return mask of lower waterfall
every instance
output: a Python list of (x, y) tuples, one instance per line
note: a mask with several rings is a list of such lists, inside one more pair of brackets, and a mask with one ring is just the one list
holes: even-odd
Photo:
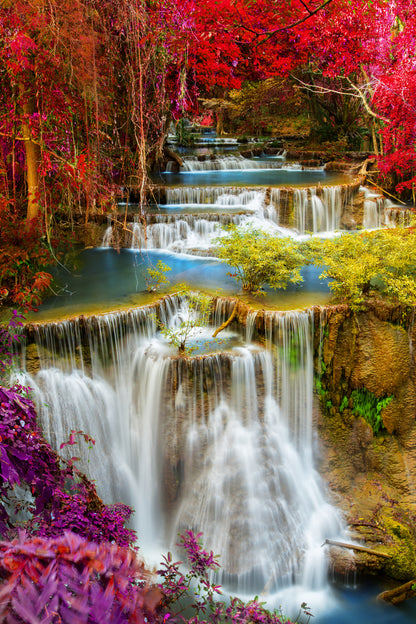
[[(204, 547), (220, 554), (221, 571), (217, 581), (235, 594), (275, 593), (293, 586), (301, 588), (294, 601), (297, 608), (309, 593), (327, 588), (327, 563), (322, 542), (341, 533), (342, 522), (337, 511), (326, 500), (324, 488), (314, 466), (314, 436), (312, 418), (313, 386), (313, 314), (308, 311), (263, 313), (261, 339), (255, 337), (256, 312), (248, 319), (246, 334), (235, 329), (223, 331), (208, 352), (183, 358), (158, 333), (156, 315), (167, 326), (184, 301), (179, 298), (166, 298), (154, 307), (38, 326), (35, 335), (41, 366), (38, 374), (27, 374), (26, 383), (33, 388), (43, 431), (57, 449), (73, 430), (82, 430), (97, 439), (94, 449), (84, 451), (82, 468), (97, 482), (98, 491), (107, 503), (120, 500), (134, 506), (133, 526), (137, 531), (140, 550), (155, 565), (161, 554), (174, 547), (179, 533), (189, 529), (203, 533)], [(229, 310), (218, 301), (215, 323), (225, 321)]]

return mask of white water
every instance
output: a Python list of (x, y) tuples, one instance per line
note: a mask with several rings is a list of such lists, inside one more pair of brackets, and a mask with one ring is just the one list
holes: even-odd
[[(204, 546), (221, 554), (221, 581), (241, 593), (261, 591), (266, 585), (269, 592), (292, 585), (298, 586), (297, 607), (304, 598), (303, 592), (323, 590), (327, 586), (324, 540), (340, 533), (341, 524), (337, 513), (326, 501), (322, 484), (314, 468), (312, 409), (313, 392), (312, 317), (309, 312), (267, 313), (265, 348), (251, 342), (254, 315), (246, 341), (226, 352), (192, 359), (190, 364), (172, 357), (171, 347), (157, 337), (152, 308), (125, 316), (120, 313), (85, 321), (83, 328), (75, 321), (49, 325), (37, 332), (43, 367), (37, 377), (26, 380), (35, 390), (42, 427), (57, 447), (68, 438), (71, 429), (83, 430), (98, 440), (85, 465), (106, 502), (122, 499), (135, 507), (134, 523), (142, 552), (153, 561), (175, 543), (178, 532), (190, 528), (204, 533)], [(180, 300), (167, 300), (159, 313), (164, 324), (178, 317)], [(80, 359), (82, 332), (89, 337), (89, 348)], [(172, 496), (178, 479), (181, 485)]]
[[(323, 187), (319, 197), (315, 188), (302, 188), (294, 190), (293, 201), (293, 218), (282, 210), (282, 202), (287, 201), (287, 191), (283, 194), (280, 188), (262, 189), (243, 189), (239, 187), (189, 187), (167, 188), (165, 209), (172, 209), (172, 215), (159, 215), (155, 217), (156, 223), (148, 223), (145, 229), (141, 223), (129, 223), (128, 227), (131, 233), (129, 246), (134, 249), (160, 249), (182, 253), (190, 250), (209, 249), (213, 243), (213, 239), (221, 235), (223, 226), (230, 224), (244, 225), (296, 238), (310, 234), (332, 235), (339, 230), (342, 211), (348, 209), (348, 199), (343, 198), (341, 186)], [(102, 243), (103, 247), (111, 247), (112, 230), (110, 225), (105, 232)], [(192, 208), (195, 214), (183, 214), (181, 207)], [(373, 205), (372, 200), (366, 200), (365, 205)], [(213, 211), (206, 214), (207, 208)], [(370, 223), (368, 215), (365, 221)]]
[[(261, 160), (245, 158), (240, 155), (224, 155), (202, 160), (196, 156), (183, 159), (183, 165), (180, 172), (187, 173), (191, 172), (228, 171), (239, 170), (252, 171), (257, 170), (280, 169), (284, 160), (283, 154), (280, 159), (266, 160)], [(167, 172), (171, 171), (171, 163), (167, 164)]]
[(381, 195), (365, 187), (361, 187), (361, 191), (365, 194), (364, 206), (363, 227), (366, 229), (378, 229), (382, 227), (394, 227), (401, 226), (406, 227), (411, 224), (414, 212), (402, 206), (395, 204), (390, 200), (385, 198)]
[(242, 206), (247, 207), (253, 202), (261, 201), (265, 196), (265, 190), (261, 189), (252, 189), (236, 187), (211, 187), (178, 187), (166, 188), (167, 205), (176, 205), (189, 204), (198, 205), (213, 204), (218, 207), (235, 206)]

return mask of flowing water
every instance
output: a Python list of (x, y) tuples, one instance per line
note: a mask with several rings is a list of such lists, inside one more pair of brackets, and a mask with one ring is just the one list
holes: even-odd
[[(212, 331), (230, 315), (230, 300), (219, 298), (210, 328), (200, 326), (185, 297), (167, 298), (155, 305), (145, 293), (146, 269), (161, 259), (171, 266), (172, 283), (185, 282), (193, 288), (228, 295), (238, 294), (238, 287), (227, 273), (231, 268), (213, 258), (199, 256), (228, 223), (248, 224), (300, 238), (308, 233), (333, 235), (340, 229), (342, 212), (349, 209), (351, 199), (323, 170), (303, 171), (280, 158), (250, 161), (231, 155), (218, 155), (215, 160), (186, 158), (183, 173), (165, 173), (166, 201), (148, 223), (145, 233), (138, 222), (132, 223), (133, 234), (130, 250), (97, 249), (84, 252), (84, 268), (76, 275), (67, 275), (63, 284), (64, 296), (44, 305), (42, 315), (84, 312), (94, 306), (142, 306), (129, 310), (38, 325), (35, 335), (41, 370), (25, 379), (34, 390), (44, 433), (58, 449), (72, 429), (85, 431), (97, 439), (94, 449), (83, 449), (83, 468), (96, 482), (105, 502), (121, 500), (135, 507), (134, 522), (142, 552), (152, 564), (177, 542), (177, 534), (190, 528), (203, 533), (205, 546), (221, 554), (220, 582), (230, 591), (248, 597), (261, 593), (272, 607), (282, 605), (287, 614), (296, 614), (302, 601), (308, 603), (320, 624), (331, 621), (405, 623), (407, 614), (360, 602), (360, 618), (356, 610), (357, 597), (366, 594), (330, 588), (324, 540), (343, 536), (343, 519), (331, 503), (314, 463), (320, 447), (313, 426), (313, 316), (311, 310), (289, 310), (327, 301), (329, 291), (309, 266), (305, 272), (305, 285), (266, 296), (263, 304), (290, 311), (265, 311), (262, 340), (256, 335), (257, 311), (248, 316), (245, 333), (233, 326), (212, 339)], [(364, 220), (368, 228), (399, 221), (398, 207), (382, 205), (377, 198), (366, 195)], [(195, 354), (182, 359), (158, 330), (161, 323), (178, 333), (184, 321), (192, 324), (187, 339)], [(282, 183), (296, 187), (289, 223)], [(325, 188), (309, 187), (308, 180)]]
[[(26, 381), (35, 391), (43, 431), (58, 449), (72, 428), (92, 433), (97, 443), (82, 467), (98, 484), (100, 493), (107, 502), (121, 499), (135, 507), (134, 523), (142, 552), (152, 560), (174, 545), (178, 534), (190, 528), (203, 533), (205, 546), (221, 554), (221, 573), (217, 581), (242, 594), (259, 593), (265, 588), (272, 594), (295, 583), (301, 592), (320, 591), (327, 586), (327, 563), (323, 540), (340, 534), (343, 525), (337, 511), (328, 503), (322, 483), (314, 468), (312, 412), (313, 391), (312, 316), (310, 312), (266, 313), (264, 345), (236, 332), (226, 332), (212, 348), (215, 352), (185, 360), (175, 357), (171, 346), (159, 335), (152, 306), (126, 314), (111, 314), (80, 321), (74, 320), (41, 325), (35, 335), (42, 366), (38, 374)], [(174, 327), (177, 316), (188, 312), (183, 299), (166, 299), (156, 312), (164, 324)], [(190, 340), (209, 341), (206, 329), (195, 328)], [(226, 308), (217, 310), (216, 322), (224, 318)]]
[[(351, 223), (353, 207), (358, 188), (350, 176), (326, 171), (321, 167), (308, 169), (293, 163), (286, 164), (284, 155), (249, 159), (235, 154), (185, 156), (179, 172), (172, 171), (176, 163), (168, 163), (167, 170), (158, 181), (163, 183), (164, 189), (157, 207), (151, 210), (145, 225), (138, 219), (128, 224), (130, 235), (125, 246), (140, 250), (153, 250), (158, 249), (174, 253), (212, 253), (216, 238), (224, 235), (224, 228), (231, 224), (263, 230), (279, 235), (302, 239), (310, 235), (333, 236), (342, 230), (344, 222)], [(408, 223), (410, 213), (387, 201), (379, 195), (361, 187), (360, 191), (365, 195), (362, 221), (358, 225), (369, 229)], [(103, 238), (102, 247), (108, 248), (112, 246), (113, 232), (111, 220)]]

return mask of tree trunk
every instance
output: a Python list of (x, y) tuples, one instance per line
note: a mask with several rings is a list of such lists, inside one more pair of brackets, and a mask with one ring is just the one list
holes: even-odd
[(22, 136), (24, 141), (26, 161), (26, 165), (28, 196), (27, 213), (26, 222), (28, 224), (39, 215), (39, 200), (38, 196), (39, 190), (39, 176), (38, 169), (40, 161), (40, 147), (32, 139), (32, 134), (29, 122), (29, 118), (36, 110), (35, 99), (27, 93), (22, 83), (19, 87), (22, 100), (23, 121), (22, 122)]

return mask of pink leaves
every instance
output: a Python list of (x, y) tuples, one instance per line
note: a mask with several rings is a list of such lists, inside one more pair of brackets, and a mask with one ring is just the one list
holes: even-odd
[(87, 444), (95, 445), (95, 441), (92, 437), (81, 430), (77, 431), (75, 430), (71, 430), (71, 432), (68, 441), (61, 443), (60, 448), (60, 450), (66, 447), (67, 446), (73, 445), (77, 443), (76, 436), (80, 435), (81, 436), (82, 436)]
[(53, 623), (86, 624), (97, 622), (112, 624), (151, 622), (156, 621), (156, 609), (160, 599), (159, 591), (149, 585), (149, 574), (144, 565), (132, 552), (113, 545), (92, 543), (73, 533), (68, 532), (62, 537), (49, 539), (45, 538), (29, 539), (24, 535), (16, 541), (0, 543), (0, 572), (3, 582), (0, 592), (0, 620), (6, 624), (20, 618), (24, 621), (39, 624)]

